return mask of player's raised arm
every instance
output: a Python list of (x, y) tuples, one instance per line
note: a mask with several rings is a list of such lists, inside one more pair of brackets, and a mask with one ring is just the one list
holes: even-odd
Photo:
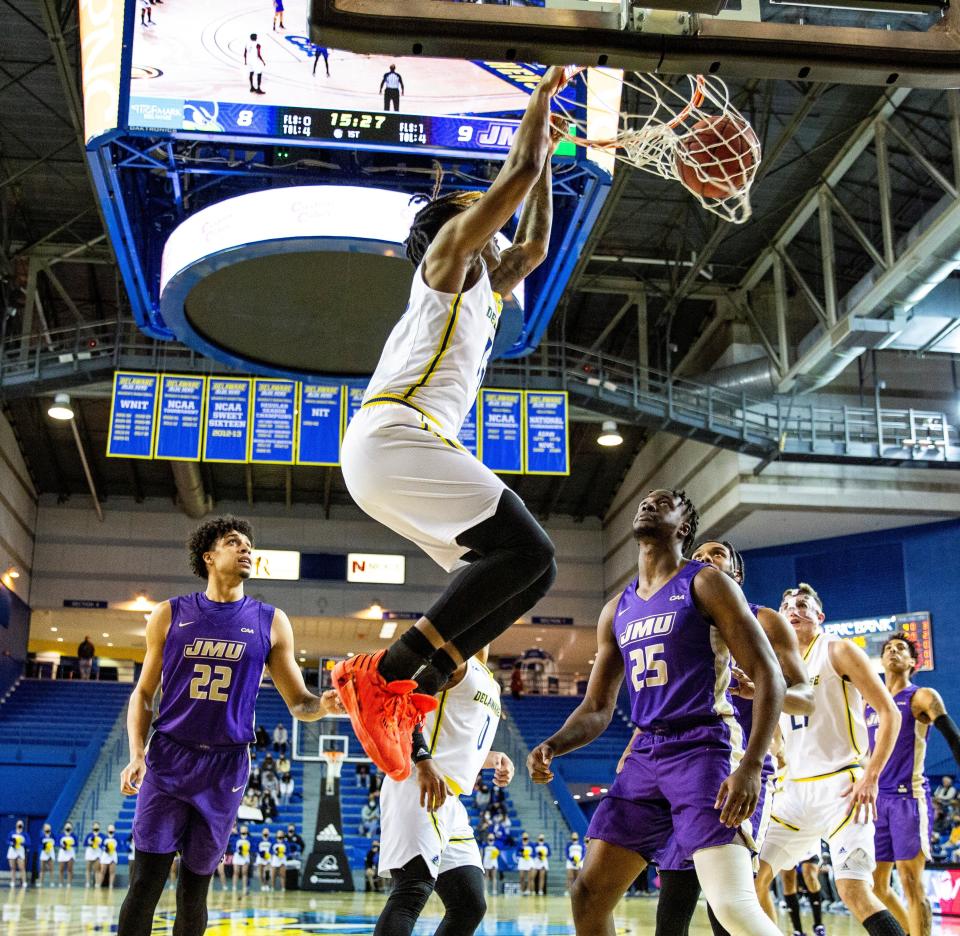
[(139, 679), (129, 699), (127, 715), (127, 729), (130, 760), (120, 773), (121, 792), (125, 795), (133, 795), (137, 793), (146, 771), (145, 758), (145, 744), (153, 716), (153, 701), (160, 683), (164, 643), (171, 623), (171, 606), (169, 601), (163, 601), (154, 607), (146, 625), (146, 651)]
[(728, 576), (710, 566), (701, 571), (694, 580), (693, 592), (696, 603), (703, 614), (713, 621), (738, 664), (749, 676), (755, 687), (752, 729), (739, 768), (722, 784), (717, 803), (724, 802), (720, 820), (731, 828), (737, 826), (754, 811), (759, 796), (761, 767), (781, 711), (786, 685), (771, 645), (749, 607), (739, 587)]
[(315, 696), (307, 689), (300, 669), (295, 660), (293, 630), (287, 615), (278, 608), (275, 612), (271, 628), (271, 649), (267, 659), (267, 668), (276, 687), (293, 717), (302, 721), (315, 721), (325, 716), (344, 712), (335, 690), (328, 690), (321, 696)]
[(598, 648), (583, 701), (570, 715), (559, 730), (532, 750), (527, 760), (527, 767), (534, 783), (546, 783), (554, 778), (550, 766), (552, 759), (590, 743), (602, 734), (611, 721), (624, 672), (623, 658), (613, 634), (613, 619), (620, 595), (605, 604), (600, 616), (597, 629)]
[(866, 821), (876, 818), (876, 800), (878, 793), (879, 777), (895, 746), (901, 723), (901, 715), (892, 697), (875, 671), (864, 651), (848, 640), (838, 640), (829, 646), (829, 661), (840, 678), (850, 682), (861, 694), (866, 703), (877, 713), (879, 720), (872, 753), (861, 776), (848, 789), (851, 807), (855, 810), (854, 821)]
[(468, 208), (447, 222), (434, 239), (424, 258), (424, 278), (433, 289), (457, 294), (463, 289), (467, 272), (490, 241), (512, 217), (540, 177), (553, 146), (550, 118), (550, 101), (566, 81), (564, 69), (551, 66), (531, 96), (507, 157), (496, 178), (488, 190)]

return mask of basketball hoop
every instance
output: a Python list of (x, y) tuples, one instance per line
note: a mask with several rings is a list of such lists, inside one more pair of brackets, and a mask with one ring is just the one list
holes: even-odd
[(321, 757), (326, 765), (326, 773), (324, 795), (329, 796), (335, 795), (336, 787), (336, 780), (340, 778), (343, 764), (346, 754), (344, 751), (331, 749), (321, 752)]
[[(617, 128), (613, 134), (603, 139), (589, 139), (585, 107), (563, 91), (554, 98), (562, 115), (577, 127), (577, 135), (570, 138), (576, 145), (605, 150), (623, 162), (666, 179), (680, 182), (707, 210), (732, 223), (744, 223), (751, 215), (749, 192), (760, 163), (761, 147), (755, 132), (731, 102), (725, 82), (713, 76), (686, 75), (686, 86), (673, 87), (653, 73), (621, 73), (614, 69), (590, 68), (587, 74), (591, 110), (603, 112)], [(602, 89), (603, 82), (619, 84), (618, 109), (603, 102), (614, 98)]]

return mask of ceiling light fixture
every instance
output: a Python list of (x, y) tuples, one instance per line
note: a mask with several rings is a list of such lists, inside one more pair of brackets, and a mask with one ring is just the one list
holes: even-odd
[(54, 398), (54, 402), (48, 409), (48, 414), (51, 418), (63, 421), (74, 419), (74, 411), (71, 405), (70, 398), (67, 393), (57, 393)]
[(613, 420), (605, 420), (602, 424), (602, 430), (597, 439), (597, 443), (602, 446), (609, 447), (619, 446), (623, 441), (623, 436), (618, 432), (617, 423)]

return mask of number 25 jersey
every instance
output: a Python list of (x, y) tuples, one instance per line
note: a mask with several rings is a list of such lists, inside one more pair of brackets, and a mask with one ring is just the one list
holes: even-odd
[(622, 654), (633, 722), (644, 731), (681, 730), (688, 727), (732, 718), (734, 711), (729, 694), (731, 656), (718, 630), (697, 608), (692, 593), (694, 578), (706, 564), (690, 560), (648, 600), (638, 596), (636, 578), (624, 589), (614, 613), (613, 633)]
[(441, 693), (438, 698), (438, 708), (426, 717), (423, 733), (436, 767), (444, 777), (450, 790), (457, 795), (469, 793), (491, 749), (500, 718), (501, 710), (499, 686), (489, 670), (474, 658), (467, 661), (467, 671), (462, 681), (451, 689)]
[(271, 629), (275, 608), (249, 597), (233, 602), (214, 602), (201, 592), (170, 599), (171, 621), (163, 649), (161, 681), (162, 696), (154, 729), (186, 745), (205, 747), (226, 747), (246, 745), (254, 741), (255, 704), (270, 647)]

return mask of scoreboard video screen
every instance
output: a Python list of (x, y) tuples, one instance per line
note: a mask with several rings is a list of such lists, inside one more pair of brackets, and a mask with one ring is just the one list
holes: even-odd
[[(307, 37), (307, 0), (285, 0), (282, 19), (269, 1), (238, 5), (233, 0), (206, 0), (202, 3), (152, 5), (145, 15), (139, 4), (133, 14), (133, 36), (127, 125), (132, 130), (219, 134), (337, 147), (505, 157), (530, 94), (539, 81), (543, 67), (513, 62), (484, 62), (361, 55), (316, 45)], [(567, 142), (561, 155), (573, 155), (575, 148)]]

